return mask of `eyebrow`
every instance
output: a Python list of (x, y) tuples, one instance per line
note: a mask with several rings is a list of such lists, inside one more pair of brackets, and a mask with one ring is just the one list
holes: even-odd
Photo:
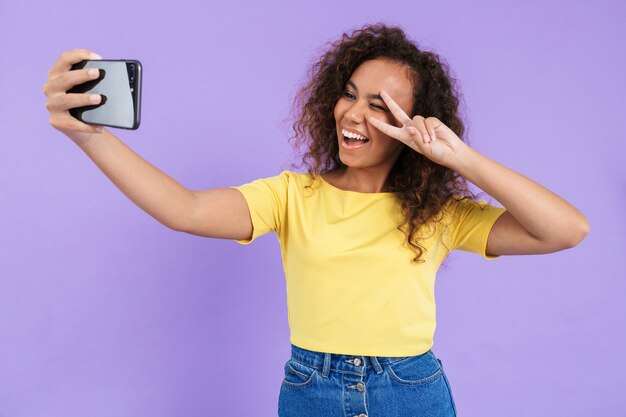
[[(384, 103), (385, 103), (381, 96), (378, 94), (368, 94), (367, 97), (371, 99), (376, 99), (381, 101)], [(348, 80), (347, 83), (347, 84), (351, 86), (356, 90), (358, 91), (358, 87), (356, 85), (352, 80)]]

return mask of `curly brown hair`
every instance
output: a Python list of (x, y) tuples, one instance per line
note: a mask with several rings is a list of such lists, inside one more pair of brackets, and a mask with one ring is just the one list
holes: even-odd
[[(331, 43), (327, 51), (310, 67), (305, 84), (299, 88), (294, 98), (295, 121), (292, 125), (295, 136), (288, 138), (298, 150), (304, 149), (301, 165), (305, 165), (314, 179), (320, 174), (346, 167), (340, 159), (333, 109), (346, 87), (347, 82), (357, 67), (365, 61), (380, 58), (389, 59), (408, 66), (413, 90), (413, 106), (411, 115), (434, 116), (446, 125), (462, 140), (466, 129), (458, 113), (459, 102), (455, 79), (450, 76), (448, 65), (435, 53), (419, 49), (401, 28), (380, 23), (365, 25)], [(413, 262), (425, 262), (421, 257), (425, 248), (418, 243), (418, 236), (422, 235), (422, 227), (440, 221), (443, 217), (443, 208), (453, 199), (459, 201), (465, 198), (476, 199), (476, 195), (469, 190), (467, 180), (451, 169), (437, 164), (405, 145), (390, 172), (385, 185), (401, 205), (406, 222), (397, 228), (406, 234), (408, 244), (417, 252)]]

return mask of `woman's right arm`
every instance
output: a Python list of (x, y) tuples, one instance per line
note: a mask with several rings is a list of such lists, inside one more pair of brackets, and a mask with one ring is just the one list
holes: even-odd
[(50, 124), (74, 141), (112, 182), (130, 199), (143, 210), (168, 228), (200, 236), (229, 239), (248, 239), (252, 233), (252, 225), (246, 201), (238, 190), (230, 188), (222, 188), (200, 191), (193, 191), (185, 187), (146, 161), (105, 128), (98, 128), (81, 122), (70, 115), (68, 109), (93, 104), (88, 94), (65, 94), (66, 91), (75, 85), (97, 78), (98, 74), (91, 76), (86, 69), (70, 71), (71, 65), (84, 59), (97, 59), (90, 51), (80, 49), (64, 52), (48, 73), (48, 79), (43, 89), (48, 98), (46, 106), (50, 113)]

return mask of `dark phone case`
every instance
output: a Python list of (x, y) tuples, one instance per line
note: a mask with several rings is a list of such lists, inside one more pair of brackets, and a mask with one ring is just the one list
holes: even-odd
[[(106, 72), (104, 69), (99, 69), (99, 76), (97, 79), (81, 84), (75, 86), (69, 90), (66, 91), (66, 93), (85, 93), (89, 91), (95, 87), (104, 77)], [(106, 96), (103, 94), (101, 94), (101, 102), (98, 104), (74, 108), (69, 109), (69, 113), (74, 117), (80, 121), (85, 122), (82, 118), (82, 112), (95, 109), (103, 105), (106, 101)], [(82, 69), (86, 65), (87, 61), (82, 61), (71, 66), (71, 70)]]
[[(107, 100), (106, 95), (100, 94), (101, 98), (101, 102), (98, 104), (79, 107), (69, 109), (69, 113), (74, 117), (84, 123), (92, 125), (110, 126), (113, 127), (133, 130), (138, 128), (140, 123), (141, 80), (141, 76), (139, 71), (134, 88), (135, 93), (133, 98), (134, 110), (134, 122), (132, 127), (121, 126), (101, 124), (86, 121), (82, 118), (82, 114), (86, 111), (95, 109), (105, 104)], [(100, 81), (104, 79), (106, 72), (103, 68), (98, 68), (99, 72), (99, 77), (96, 79), (88, 81), (82, 84), (77, 85), (66, 91), (66, 93), (85, 93), (93, 89)], [(72, 65), (71, 70), (83, 69), (89, 61), (85, 60)], [(105, 60), (108, 61), (119, 61), (134, 62), (137, 66), (141, 67), (141, 65), (138, 61), (128, 60)]]

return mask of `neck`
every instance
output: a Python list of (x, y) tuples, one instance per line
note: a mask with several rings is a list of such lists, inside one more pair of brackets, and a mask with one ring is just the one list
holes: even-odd
[(375, 193), (386, 192), (385, 186), (390, 170), (389, 168), (356, 168), (346, 167), (340, 174), (339, 180), (343, 189), (366, 193)]

